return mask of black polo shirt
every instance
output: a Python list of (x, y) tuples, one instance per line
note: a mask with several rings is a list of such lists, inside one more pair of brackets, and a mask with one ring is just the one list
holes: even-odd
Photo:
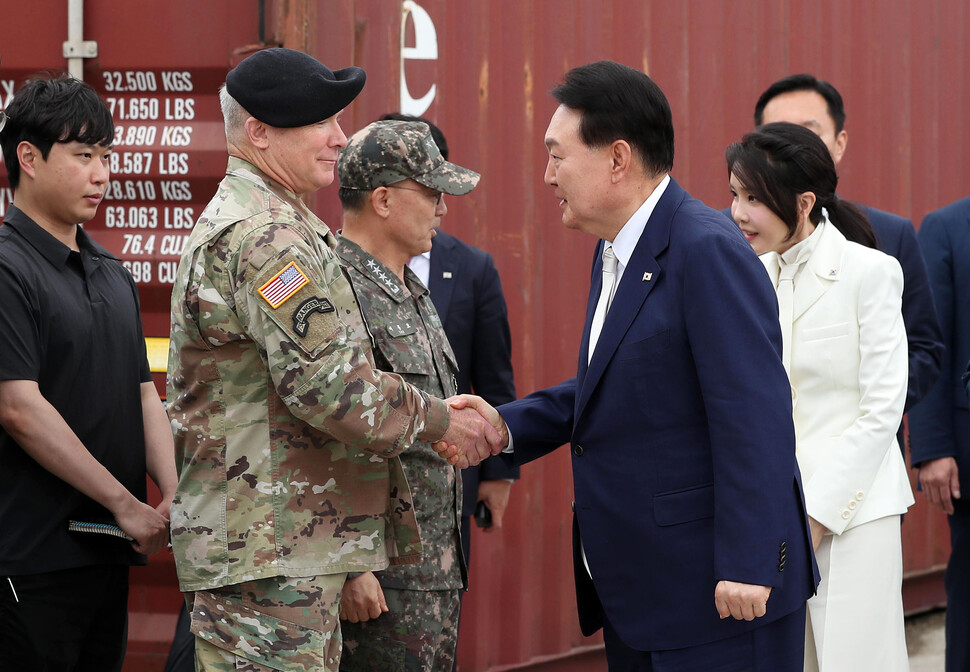
[[(45, 231), (15, 206), (10, 206), (0, 229), (0, 380), (36, 380), (41, 393), (57, 410), (85, 446), (136, 498), (146, 501), (145, 443), (139, 384), (151, 380), (140, 319), (136, 284), (117, 258), (98, 245), (79, 227), (76, 239), (81, 251), (76, 253)], [(0, 426), (0, 575), (24, 575), (98, 564), (144, 564), (145, 557), (135, 553), (127, 541), (102, 535), (68, 533), (68, 519), (110, 519), (108, 511), (41, 467)]]

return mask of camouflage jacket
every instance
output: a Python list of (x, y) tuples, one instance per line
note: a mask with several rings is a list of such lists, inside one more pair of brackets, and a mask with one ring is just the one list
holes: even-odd
[[(346, 266), (372, 339), (376, 364), (379, 369), (400, 374), (406, 381), (433, 396), (450, 397), (457, 393), (456, 360), (428, 291), (413, 272), (405, 266), (405, 283), (401, 283), (397, 275), (355, 243), (345, 238), (338, 238), (336, 252)], [(463, 588), (466, 571), (460, 540), (461, 479), (456, 470), (436, 454), (428, 442), (420, 441), (400, 455), (411, 488), (423, 549), (421, 563), (390, 568), (378, 574), (381, 586), (400, 589), (441, 590)]]
[(421, 548), (407, 483), (397, 454), (419, 439), (438, 440), (448, 428), (447, 404), (406, 384), (399, 376), (376, 372), (367, 333), (353, 292), (334, 252), (335, 237), (299, 198), (243, 160), (230, 157), (227, 174), (190, 235), (181, 259), (173, 291), (168, 397), (180, 477), (171, 515), (173, 549), (182, 590), (200, 590), (274, 576), (302, 576), (381, 569), (391, 563), (416, 562)]

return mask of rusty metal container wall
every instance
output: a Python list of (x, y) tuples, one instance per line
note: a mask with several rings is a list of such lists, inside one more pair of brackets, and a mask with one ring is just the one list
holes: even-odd
[[(808, 71), (833, 82), (845, 96), (851, 145), (840, 167), (843, 196), (912, 218), (917, 225), (927, 212), (965, 195), (969, 171), (961, 159), (968, 148), (961, 121), (968, 108), (966, 80), (968, 10), (957, 0), (920, 4), (902, 1), (817, 2), (698, 1), (694, 2), (455, 2), (424, 0), (418, 4), (435, 23), (438, 53), (435, 61), (404, 60), (403, 71), (412, 98), (424, 95), (433, 83), (437, 93), (425, 113), (446, 131), (454, 160), (484, 173), (480, 187), (466, 197), (448, 200), (449, 212), (442, 226), (495, 255), (510, 308), (517, 387), (521, 395), (573, 376), (586, 297), (592, 239), (562, 228), (551, 190), (541, 182), (546, 159), (542, 134), (555, 105), (548, 92), (568, 68), (607, 57), (643, 69), (661, 85), (671, 102), (677, 138), (674, 177), (697, 197), (718, 208), (729, 206), (723, 149), (751, 128), (754, 103), (765, 86), (787, 74)], [(471, 589), (466, 598), (459, 661), (465, 670), (504, 669), (598, 643), (579, 636), (574, 613), (570, 553), (571, 476), (567, 452), (527, 466), (514, 490), (506, 528), (500, 535), (474, 532)], [(368, 71), (369, 84), (351, 114), (355, 128), (398, 106), (401, 96), (396, 34), (403, 19), (406, 46), (414, 46), (413, 17), (393, 10), (397, 2), (356, 2), (354, 61)], [(904, 524), (905, 603), (909, 613), (942, 604), (942, 569), (950, 547), (945, 518), (919, 495)], [(331, 59), (322, 37), (335, 27), (320, 19), (320, 56)], [(322, 196), (318, 209), (335, 222), (340, 212)]]
[[(845, 98), (852, 144), (841, 167), (843, 196), (910, 217), (918, 224), (925, 213), (966, 194), (967, 170), (960, 158), (968, 148), (959, 120), (968, 107), (965, 79), (967, 11), (959, 1), (916, 6), (908, 2), (658, 2), (458, 3), (428, 0), (419, 3), (435, 23), (438, 52), (436, 61), (404, 61), (405, 79), (419, 97), (434, 83), (438, 93), (425, 113), (444, 129), (456, 161), (484, 173), (482, 185), (469, 196), (450, 200), (444, 227), (493, 253), (501, 273), (512, 318), (516, 380), (521, 395), (573, 375), (587, 287), (592, 240), (563, 228), (549, 189), (542, 184), (544, 128), (555, 105), (547, 93), (566, 69), (592, 60), (611, 58), (645, 70), (665, 89), (674, 113), (677, 142), (674, 176), (698, 197), (718, 208), (729, 204), (722, 150), (751, 127), (754, 101), (769, 83), (791, 72), (812, 71), (836, 84)], [(508, 666), (597, 642), (576, 636), (569, 555), (570, 474), (565, 453), (526, 467), (514, 491), (507, 529), (497, 536), (473, 532), (472, 589), (466, 600), (459, 662), (472, 670)], [(400, 61), (395, 59), (397, 22), (405, 20), (405, 40), (414, 40), (411, 16), (395, 14), (386, 2), (357, 2), (355, 54), (371, 81), (352, 114), (355, 127), (371, 120), (400, 101)], [(907, 610), (915, 611), (941, 603), (941, 569), (949, 550), (945, 519), (919, 496), (904, 525)], [(319, 208), (334, 222), (340, 213), (323, 200)], [(334, 28), (321, 22), (321, 35)]]
[[(556, 201), (541, 179), (546, 160), (542, 136), (555, 104), (547, 92), (568, 68), (608, 57), (644, 70), (664, 88), (673, 109), (676, 137), (674, 177), (695, 196), (718, 208), (729, 204), (722, 150), (751, 127), (754, 100), (769, 83), (789, 73), (810, 71), (834, 83), (844, 95), (851, 143), (840, 168), (842, 196), (913, 218), (917, 225), (926, 213), (967, 194), (970, 175), (965, 159), (970, 143), (964, 128), (969, 104), (966, 34), (970, 28), (970, 11), (962, 0), (869, 0), (804, 2), (795, 0), (640, 0), (531, 2), (520, 0), (317, 0), (266, 1), (266, 39), (309, 51), (331, 66), (360, 65), (369, 73), (363, 95), (346, 112), (341, 122), (348, 134), (385, 112), (400, 110), (403, 95), (411, 105), (435, 89), (426, 112), (447, 134), (454, 161), (483, 173), (482, 185), (468, 196), (448, 199), (444, 228), (494, 254), (510, 309), (517, 386), (520, 396), (572, 376), (575, 370), (594, 240), (562, 227)], [(570, 543), (571, 470), (566, 450), (523, 468), (523, 479), (514, 486), (505, 529), (492, 535), (474, 529), (471, 589), (465, 600), (460, 659), (462, 670), (567, 668), (556, 659), (596, 647), (602, 639), (581, 637), (574, 612)], [(223, 162), (215, 89), (244, 48), (258, 40), (258, 3), (254, 0), (108, 2), (85, 4), (85, 39), (99, 42), (99, 56), (85, 63), (85, 77), (107, 97), (156, 99), (195, 98), (192, 142), (185, 151), (195, 216), (214, 190)], [(66, 36), (65, 2), (34, 0), (30, 3), (4, 3), (4, 26), (17, 26), (0, 44), (0, 106), (29, 72), (66, 66), (60, 48)], [(941, 569), (949, 549), (945, 518), (919, 495), (903, 526), (906, 606), (911, 612), (941, 603)], [(167, 628), (178, 602), (168, 558), (157, 556), (133, 591), (133, 611), (162, 613)], [(199, 90), (162, 95), (107, 91), (106, 72), (191, 71)], [(146, 283), (141, 294), (148, 336), (165, 336), (169, 298), (163, 284)], [(123, 254), (125, 233), (106, 226), (108, 201), (88, 227), (114, 252)], [(316, 209), (333, 228), (339, 228), (340, 210), (333, 187), (314, 197)], [(423, 12), (433, 25), (436, 57), (417, 58), (428, 37), (427, 24), (415, 30), (415, 16)], [(155, 144), (136, 148), (153, 154), (156, 168), (141, 176), (159, 186), (158, 157), (172, 152)], [(166, 263), (157, 250), (148, 255), (121, 255), (130, 262)], [(0, 166), (0, 211), (11, 199)], [(132, 202), (125, 206), (175, 208), (186, 203)], [(130, 669), (161, 670), (156, 657)], [(152, 652), (162, 653), (165, 642), (154, 641)], [(402, 60), (402, 24), (408, 57)], [(144, 631), (162, 627), (149, 619)]]

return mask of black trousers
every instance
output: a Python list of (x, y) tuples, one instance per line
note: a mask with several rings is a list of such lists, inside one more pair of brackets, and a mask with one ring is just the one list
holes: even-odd
[[(970, 492), (964, 490), (963, 499), (954, 500), (954, 514), (948, 516), (951, 541), (951, 552), (945, 576), (945, 584), (947, 596), (946, 631), (946, 672), (967, 672), (970, 668), (970, 500)], [(966, 475), (960, 474), (964, 483), (970, 482)]]
[(806, 610), (804, 606), (794, 612), (746, 633), (711, 643), (685, 649), (651, 652), (636, 651), (621, 640), (607, 619), (604, 625), (604, 636), (609, 672), (802, 672), (804, 661)]
[[(944, 581), (947, 596), (945, 672), (967, 672), (970, 668), (970, 472), (965, 468), (970, 461), (960, 460), (961, 499), (954, 500), (954, 514), (947, 517), (950, 532), (951, 550)], [(970, 413), (962, 409), (953, 409), (953, 433), (959, 449), (966, 453), (970, 444)]]
[(127, 608), (129, 568), (123, 565), (103, 565), (30, 575), (0, 577), (0, 670), (29, 670), (33, 672), (121, 672), (127, 641)]
[(173, 640), (165, 666), (164, 672), (195, 672), (195, 637), (190, 630), (191, 618), (184, 603), (183, 604), (177, 622)]

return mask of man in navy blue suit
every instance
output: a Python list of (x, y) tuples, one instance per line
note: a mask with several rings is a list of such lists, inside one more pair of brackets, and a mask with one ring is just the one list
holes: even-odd
[(642, 72), (605, 60), (573, 69), (552, 93), (560, 103), (544, 136), (549, 155), (545, 178), (559, 201), (564, 226), (602, 238), (597, 246), (576, 378), (493, 410), (476, 398), (462, 397), (488, 417), (509, 443), (505, 457), (521, 465), (569, 443), (574, 473), (574, 565), (581, 628), (588, 636), (603, 626), (610, 671), (718, 670), (792, 672), (803, 670), (805, 605), (817, 582), (795, 455), (790, 386), (781, 361), (781, 338), (775, 294), (759, 260), (735, 226), (685, 192), (668, 174), (673, 164), (673, 127), (668, 103), (659, 87)]
[(970, 503), (961, 498), (961, 478), (970, 492), (970, 415), (966, 388), (961, 380), (970, 360), (970, 198), (965, 198), (927, 215), (920, 226), (918, 237), (929, 275), (946, 350), (941, 378), (909, 415), (910, 444), (913, 465), (918, 467), (921, 490), (929, 502), (947, 513), (951, 539), (951, 553), (945, 577), (947, 597), (946, 632), (946, 672), (970, 671), (970, 516)]
[[(905, 406), (907, 412), (925, 396), (940, 374), (944, 346), (933, 305), (933, 300), (926, 269), (912, 222), (907, 218), (862, 205), (875, 233), (878, 249), (898, 259), (904, 274), (904, 290), (902, 300), (902, 314), (907, 334), (909, 358), (909, 381)], [(783, 121), (803, 125), (816, 133), (825, 142), (836, 165), (843, 159), (849, 136), (844, 127), (846, 115), (841, 95), (831, 84), (810, 74), (795, 74), (776, 81), (763, 92), (755, 105), (754, 120), (756, 126)], [(903, 425), (898, 430), (898, 444), (904, 449)]]

